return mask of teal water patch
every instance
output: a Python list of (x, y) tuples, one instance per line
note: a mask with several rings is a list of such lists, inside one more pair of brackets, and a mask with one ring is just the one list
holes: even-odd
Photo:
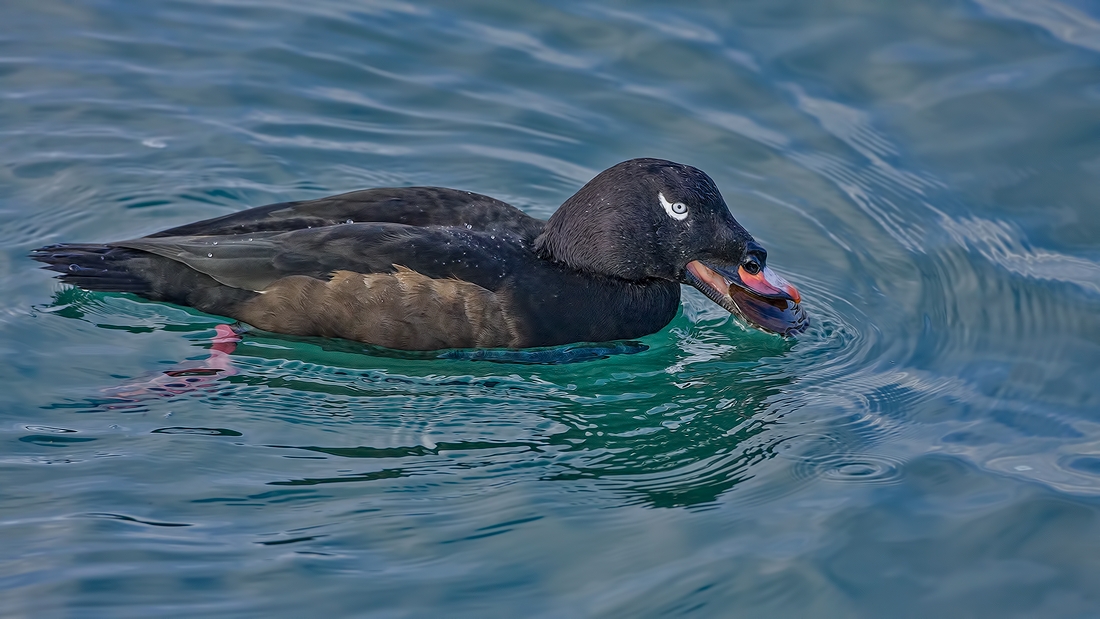
[(649, 347), (639, 342), (612, 342), (604, 344), (597, 343), (517, 350), (499, 349), (463, 349), (449, 350), (438, 354), (438, 358), (471, 361), (485, 361), (501, 363), (542, 364), (565, 364), (604, 359), (614, 355), (627, 355), (647, 351)]

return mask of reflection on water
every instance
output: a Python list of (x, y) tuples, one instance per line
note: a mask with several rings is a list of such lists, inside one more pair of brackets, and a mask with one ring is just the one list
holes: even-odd
[[(150, 413), (150, 401), (198, 398), (212, 406), (247, 409), (254, 414), (276, 416), (348, 418), (374, 436), (410, 436), (412, 441), (381, 446), (267, 445), (331, 456), (331, 476), (270, 480), (268, 484), (296, 486), (370, 481), (417, 475), (446, 475), (451, 468), (491, 467), (525, 457), (536, 474), (531, 479), (547, 482), (589, 481), (627, 497), (624, 504), (676, 507), (710, 504), (742, 480), (753, 477), (752, 466), (780, 454), (799, 470), (794, 478), (881, 479), (897, 473), (897, 465), (846, 453), (843, 438), (832, 437), (824, 454), (798, 448), (806, 437), (780, 423), (794, 383), (806, 375), (762, 371), (763, 360), (791, 354), (796, 342), (742, 328), (744, 332), (691, 335), (651, 345), (630, 342), (595, 346), (568, 346), (489, 357), (507, 370), (523, 370), (530, 362), (590, 363), (566, 368), (550, 367), (538, 375), (487, 375), (477, 362), (485, 357), (410, 353), (370, 348), (351, 342), (250, 333), (237, 349), (221, 350), (204, 339), (197, 344), (210, 349), (208, 356), (192, 357), (152, 376), (125, 381), (94, 396), (47, 405), (86, 412)], [(502, 440), (474, 431), (455, 436), (439, 420), (471, 413), (478, 418), (493, 410), (491, 422), (525, 425), (524, 433)], [(44, 311), (101, 325), (94, 316), (103, 311), (95, 294), (66, 290)], [(844, 328), (826, 317), (806, 347), (834, 348)], [(156, 428), (151, 432), (243, 436), (233, 429), (173, 426)], [(642, 387), (655, 381), (671, 381), (677, 392), (661, 398)], [(378, 459), (380, 467), (361, 472), (340, 459)], [(287, 411), (288, 391), (299, 402), (313, 402), (316, 406)], [(815, 363), (814, 371), (823, 371), (829, 363)], [(707, 369), (691, 369), (705, 360)], [(182, 324), (165, 331), (180, 332)]]

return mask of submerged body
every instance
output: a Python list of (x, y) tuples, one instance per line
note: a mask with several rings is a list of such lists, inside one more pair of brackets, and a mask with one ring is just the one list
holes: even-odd
[(94, 290), (134, 293), (152, 300), (175, 303), (239, 320), (264, 330), (295, 335), (343, 338), (396, 349), (415, 350), (487, 347), (517, 348), (636, 338), (662, 329), (680, 306), (680, 283), (691, 283), (737, 314), (728, 286), (735, 284), (758, 300), (796, 316), (786, 326), (757, 325), (786, 335), (805, 326), (796, 291), (763, 265), (766, 254), (731, 216), (710, 178), (695, 168), (661, 160), (643, 159), (622, 163), (598, 175), (545, 222), (500, 201), (479, 194), (444, 188), (397, 188), (364, 190), (322, 199), (270, 205), (170, 229), (143, 238), (97, 245), (65, 244), (44, 247), (31, 255), (61, 273), (62, 281)]

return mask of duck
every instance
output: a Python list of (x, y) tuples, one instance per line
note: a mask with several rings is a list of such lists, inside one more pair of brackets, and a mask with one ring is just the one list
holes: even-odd
[(474, 348), (517, 349), (637, 339), (664, 329), (679, 311), (682, 285), (689, 285), (754, 328), (784, 336), (798, 335), (809, 325), (798, 290), (767, 265), (767, 252), (732, 215), (714, 181), (698, 168), (657, 158), (636, 158), (615, 165), (593, 177), (544, 221), (500, 200), (472, 192), (439, 187), (374, 188), (317, 199), (271, 204), (176, 227), (135, 239), (103, 243), (59, 243), (35, 249), (31, 254), (64, 283), (93, 291), (125, 293), (226, 317), (263, 331), (292, 335), (347, 339), (389, 349), (416, 351)]

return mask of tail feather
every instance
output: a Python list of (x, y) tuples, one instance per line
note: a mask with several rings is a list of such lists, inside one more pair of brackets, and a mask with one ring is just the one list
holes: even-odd
[(61, 274), (58, 278), (65, 283), (91, 290), (106, 292), (127, 292), (142, 295), (152, 292), (150, 281), (133, 268), (135, 259), (140, 260), (142, 252), (99, 244), (72, 244), (66, 243), (47, 246), (31, 251), (30, 258), (46, 264), (44, 268)]
[(32, 251), (29, 257), (45, 264), (44, 268), (59, 273), (58, 277), (62, 282), (92, 291), (132, 293), (156, 301), (163, 301), (193, 307), (202, 311), (233, 317), (240, 304), (256, 296), (255, 292), (227, 286), (175, 260), (140, 250), (97, 244), (64, 243), (46, 246)]

